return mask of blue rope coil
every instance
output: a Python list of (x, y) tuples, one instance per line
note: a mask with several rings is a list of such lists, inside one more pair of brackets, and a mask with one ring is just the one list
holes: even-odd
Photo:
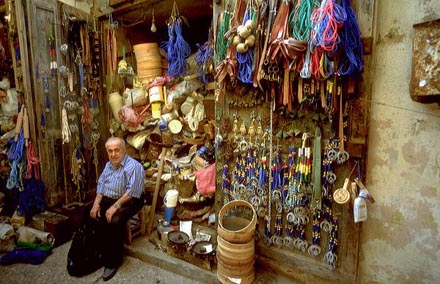
[(201, 45), (197, 44), (198, 50), (194, 58), (195, 62), (197, 63), (198, 69), (202, 83), (207, 84), (210, 80), (209, 71), (207, 72), (204, 67), (208, 65), (211, 61), (213, 61), (214, 54), (214, 50), (209, 42), (205, 42), (204, 44), (200, 46)]
[[(175, 36), (174, 33), (174, 29), (173, 25), (169, 24), (168, 25), (168, 41), (164, 41), (160, 44), (160, 48), (166, 51), (167, 53), (167, 57), (168, 63), (170, 66), (172, 59), (173, 61), (174, 47)], [(170, 71), (170, 67), (168, 72), (171, 77)]]
[(361, 38), (361, 34), (354, 10), (352, 8), (349, 0), (342, 0), (341, 5), (345, 11), (347, 18), (341, 32), (340, 36), (342, 44), (344, 50), (341, 54), (341, 61), (339, 65), (338, 71), (340, 75), (352, 75), (361, 72), (363, 68), (363, 58), (362, 60), (363, 52)]
[[(253, 82), (252, 77), (253, 65), (254, 51), (254, 47), (250, 48), (248, 48), (248, 49), (245, 53), (236, 52), (236, 56), (238, 64), (238, 72), (237, 77), (240, 82), (250, 84)], [(250, 17), (249, 12), (250, 14), (249, 9), (248, 9), (245, 14), (243, 21), (244, 22), (251, 18)]]
[[(334, 23), (337, 25), (342, 25), (346, 21), (347, 17), (345, 9), (341, 5), (337, 4), (335, 0), (327, 0), (329, 1), (333, 1), (333, 9), (332, 14), (321, 12), (318, 17), (317, 21), (313, 27), (314, 32), (312, 38), (312, 42), (314, 46), (321, 46), (324, 50), (329, 51), (332, 55), (336, 52), (341, 40), (337, 32), (337, 26), (329, 25), (330, 21), (330, 17), (334, 17)], [(321, 2), (321, 10), (326, 5), (326, 1)]]
[(167, 50), (168, 70), (168, 75), (175, 78), (186, 74), (187, 68), (186, 60), (191, 53), (191, 49), (188, 43), (184, 39), (182, 33), (182, 20), (179, 19), (168, 25), (168, 32), (169, 40), (161, 43), (161, 49)]
[(237, 60), (238, 64), (238, 72), (237, 79), (243, 83), (252, 83), (252, 66), (254, 54), (254, 48), (250, 48), (244, 53), (237, 52), (236, 55)]
[(19, 162), (22, 158), (23, 154), (24, 142), (24, 136), (22, 128), (19, 135), (17, 141), (13, 140), (10, 148), (8, 152), (8, 159), (11, 161), (15, 161)]
[(24, 137), (23, 130), (21, 130), (19, 135), (17, 141), (11, 138), (12, 142), (7, 154), (8, 159), (11, 164), (11, 171), (8, 178), (6, 186), (10, 190), (17, 187), (20, 187), (21, 183), (21, 177), (20, 173), (21, 173), (20, 165), (22, 161), (23, 155), (24, 141)]

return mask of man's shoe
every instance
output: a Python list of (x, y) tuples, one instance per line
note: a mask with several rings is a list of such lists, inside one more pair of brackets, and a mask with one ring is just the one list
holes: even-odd
[(103, 280), (106, 281), (110, 280), (116, 273), (118, 269), (117, 267), (115, 268), (109, 268), (105, 267), (104, 269), (103, 276)]

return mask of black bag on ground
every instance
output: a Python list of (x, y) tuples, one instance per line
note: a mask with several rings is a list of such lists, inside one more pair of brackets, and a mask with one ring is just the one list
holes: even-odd
[(102, 249), (100, 244), (102, 241), (98, 228), (98, 222), (91, 218), (85, 218), (84, 222), (79, 227), (73, 236), (72, 242), (67, 257), (67, 267), (68, 273), (72, 276), (80, 277), (91, 273), (103, 266), (102, 261)]

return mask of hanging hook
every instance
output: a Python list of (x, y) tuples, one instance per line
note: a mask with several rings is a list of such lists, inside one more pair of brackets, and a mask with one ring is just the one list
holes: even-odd
[(118, 27), (118, 23), (117, 21), (113, 21), (113, 17), (111, 12), (109, 15), (109, 26), (113, 29), (117, 29)]

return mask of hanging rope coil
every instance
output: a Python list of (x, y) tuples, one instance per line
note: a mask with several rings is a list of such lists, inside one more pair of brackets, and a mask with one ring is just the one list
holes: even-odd
[(236, 57), (237, 57), (238, 67), (238, 72), (237, 76), (238, 80), (242, 82), (243, 83), (252, 83), (252, 65), (254, 54), (253, 49), (249, 49), (246, 53), (241, 53), (237, 52)]
[(214, 63), (214, 50), (212, 42), (213, 42), (213, 37), (212, 26), (209, 31), (209, 36), (208, 40), (202, 46), (198, 45), (198, 50), (194, 58), (194, 59), (198, 66), (198, 71), (200, 74), (201, 81), (205, 84), (209, 83), (213, 78), (212, 74)]
[(336, 3), (335, 0), (324, 0), (319, 8), (316, 9), (312, 12), (311, 17), (313, 27), (311, 31), (311, 41), (314, 46), (320, 46), (324, 51), (333, 53), (336, 52), (338, 44), (340, 43), (340, 38), (338, 33), (340, 29), (344, 23), (347, 17), (346, 12), (342, 7), (342, 6)]
[(188, 125), (192, 131), (197, 131), (199, 124), (205, 117), (205, 112), (204, 105), (201, 103), (199, 103), (195, 105), (187, 115), (185, 118), (185, 119), (188, 123)]
[(363, 68), (363, 61), (362, 57), (363, 53), (360, 30), (359, 27), (354, 10), (352, 8), (349, 0), (342, 0), (341, 5), (345, 11), (346, 15), (347, 15), (345, 23), (342, 29), (340, 34), (342, 46), (344, 47), (344, 51), (341, 53), (341, 57), (339, 66), (338, 71), (340, 75), (350, 75), (361, 72)]
[(84, 182), (85, 168), (85, 159), (80, 149), (80, 148), (79, 144), (72, 155), (71, 160), (71, 166), (72, 182), (77, 186), (78, 192), (78, 194), (81, 187), (81, 186)]
[(32, 178), (24, 182), (23, 190), (20, 193), (20, 197), (18, 209), (18, 213), (22, 215), (31, 214), (44, 211), (47, 207), (45, 196), (45, 190), (46, 188), (44, 184), (41, 180), (33, 179)]
[(12, 142), (11, 146), (9, 149), (7, 156), (8, 156), (8, 160), (13, 161), (19, 161), (22, 159), (24, 144), (24, 137), (23, 130), (20, 130), (20, 132), (17, 140)]
[[(238, 64), (236, 56), (236, 48), (233, 44), (229, 44), (227, 50), (226, 56), (224, 60), (219, 63), (216, 67), (216, 71), (215, 80), (219, 83), (220, 95), (222, 95), (227, 83), (235, 84), (237, 77), (237, 70)], [(244, 15), (245, 11), (245, 1), (241, 0), (235, 2), (234, 14), (230, 21), (230, 28), (227, 33), (228, 34), (236, 31), (238, 26), (240, 25), (240, 21)], [(221, 101), (223, 97), (219, 97), (218, 100)]]
[(117, 69), (117, 42), (116, 33), (114, 29), (115, 28), (110, 28), (106, 30), (106, 39), (107, 43), (106, 45), (107, 65), (107, 73), (109, 74), (113, 74)]
[(216, 65), (218, 65), (226, 58), (227, 50), (229, 46), (230, 42), (227, 38), (224, 37), (225, 33), (229, 30), (232, 16), (231, 8), (229, 4), (223, 14), (223, 19), (222, 19), (220, 27), (217, 34), (215, 47), (216, 49)]
[(293, 37), (298, 40), (303, 41), (308, 41), (310, 37), (312, 26), (311, 15), (313, 10), (319, 7), (319, 1), (311, 0), (298, 0), (294, 8), (290, 14), (288, 19), (292, 32)]
[[(175, 35), (174, 30), (174, 26), (170, 23), (168, 23), (168, 41), (165, 41), (160, 44), (160, 48), (166, 51), (167, 53), (167, 60), (169, 65), (171, 64), (173, 60), (174, 50)], [(169, 71), (168, 73), (171, 77), (170, 69), (169, 67)]]
[[(242, 82), (243, 83), (249, 83), (249, 84), (253, 83), (252, 73), (253, 69), (254, 47), (249, 47), (247, 51), (243, 53), (238, 51), (236, 51), (236, 56), (238, 64), (238, 72), (237, 76), (238, 80)], [(246, 23), (251, 17), (250, 13), (251, 13), (249, 8), (248, 8), (245, 13), (243, 21), (243, 23)]]
[(212, 45), (207, 42), (201, 46), (199, 44), (198, 49), (199, 47), (198, 51), (195, 56), (194, 59), (198, 66), (198, 71), (200, 74), (201, 81), (205, 84), (209, 83), (210, 79), (209, 77), (210, 73), (209, 67), (212, 63), (212, 59), (214, 55), (214, 50), (212, 49)]
[(17, 140), (13, 140), (8, 152), (7, 156), (9, 161), (11, 161), (11, 171), (7, 181), (6, 188), (11, 189), (18, 187), (21, 187), (22, 183), (21, 182), (21, 176), (20, 163), (22, 162), (24, 143), (25, 145), (23, 130), (21, 130)]
[(175, 53), (176, 58), (174, 58), (174, 63), (173, 65), (172, 63), (170, 68), (175, 68), (176, 70), (175, 72), (178, 76), (183, 75), (186, 73), (187, 69), (186, 63), (186, 59), (188, 58), (191, 53), (191, 49), (188, 43), (184, 40), (182, 32), (182, 21), (183, 20), (179, 19), (176, 22), (175, 27), (176, 39), (174, 47), (176, 54)]
[(67, 113), (66, 109), (63, 106), (62, 113), (62, 138), (63, 144), (68, 143), (70, 143), (71, 139), (71, 132), (69, 126), (68, 120)]
[(33, 175), (38, 181), (40, 179), (39, 174), (38, 165), (41, 161), (41, 159), (37, 156), (35, 152), (35, 148), (32, 143), (30, 143), (27, 148), (26, 154), (27, 166), (26, 170), (26, 174), (30, 179)]
[(19, 187), (19, 183), (18, 178), (19, 174), (18, 173), (18, 165), (17, 161), (13, 161), (11, 165), (11, 170), (6, 184), (6, 188), (10, 190), (14, 188), (15, 188)]
[(313, 47), (311, 43), (309, 43), (306, 52), (302, 68), (300, 71), (300, 77), (306, 79), (311, 77), (310, 62), (311, 50)]
[(168, 34), (169, 40), (161, 43), (160, 47), (165, 50), (167, 50), (168, 70), (168, 75), (175, 78), (186, 74), (187, 68), (186, 60), (191, 53), (191, 49), (189, 45), (185, 40), (182, 33), (182, 28), (183, 20), (179, 13), (176, 2), (174, 2), (173, 10), (169, 20), (168, 21)]

